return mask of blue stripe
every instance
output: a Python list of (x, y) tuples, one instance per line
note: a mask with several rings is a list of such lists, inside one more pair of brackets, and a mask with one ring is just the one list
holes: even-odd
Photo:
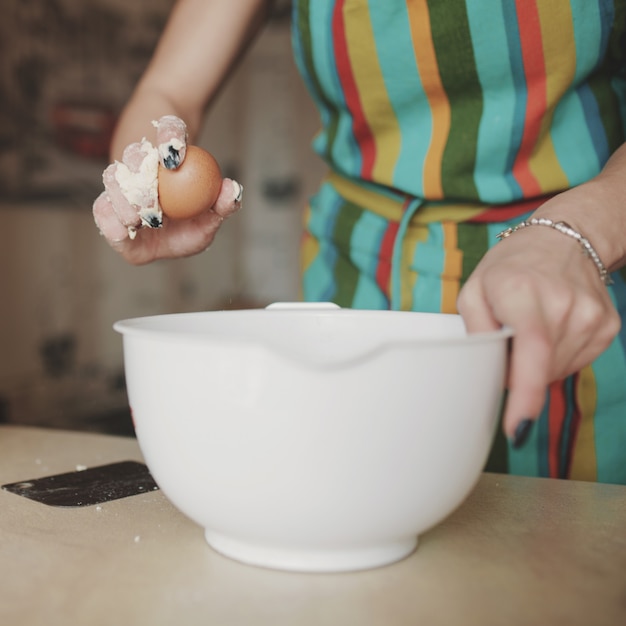
[(382, 291), (376, 281), (376, 273), (378, 265), (378, 253), (388, 226), (387, 220), (368, 211), (364, 211), (352, 230), (350, 244), (350, 257), (352, 261), (359, 270), (359, 277), (353, 298), (352, 307), (359, 309), (389, 309), (389, 299)]
[[(626, 462), (623, 457), (626, 449), (626, 418), (623, 408), (626, 404), (626, 325), (623, 321), (619, 334), (605, 353), (594, 362), (593, 368), (595, 376), (598, 400), (594, 426), (597, 466), (597, 481), (602, 482), (611, 482), (626, 484)], [(609, 289), (612, 300), (622, 320), (626, 319), (626, 283), (619, 272), (614, 272), (612, 276), (614, 283)]]
[(360, 274), (355, 291), (351, 308), (359, 309), (378, 310), (385, 310), (389, 309), (389, 300), (385, 294), (380, 289), (375, 280), (364, 274)]
[(608, 482), (626, 484), (626, 463), (624, 459), (624, 450), (626, 450), (626, 421), (624, 410), (626, 403), (626, 359), (621, 341), (617, 338), (594, 362), (592, 366), (596, 382), (597, 398), (596, 411), (594, 417), (594, 431), (598, 482)]
[(508, 53), (512, 76), (515, 87), (515, 104), (513, 114), (513, 120), (510, 145), (506, 163), (505, 177), (511, 189), (514, 198), (521, 198), (523, 194), (519, 185), (513, 176), (512, 169), (522, 141), (527, 101), (527, 94), (520, 39), (514, 0), (503, 0), (503, 13), (508, 44)]
[[(361, 155), (352, 132), (352, 121), (347, 113), (340, 113), (347, 110), (343, 93), (335, 62), (334, 43), (332, 35), (332, 25), (334, 2), (330, 0), (310, 0), (309, 5), (309, 13), (306, 17), (311, 39), (314, 43), (309, 51), (320, 91), (315, 88), (304, 62), (305, 54), (302, 48), (303, 43), (297, 31), (298, 22), (294, 20), (294, 50), (298, 67), (305, 78), (305, 82), (319, 110), (322, 123), (322, 128), (312, 142), (313, 150), (325, 159), (329, 156), (333, 162), (345, 164), (346, 171), (361, 171)], [(336, 121), (336, 135), (339, 139), (334, 141), (329, 132), (332, 127)], [(303, 17), (294, 7), (294, 17)], [(294, 1), (294, 6), (300, 3)]]
[(338, 255), (337, 249), (331, 242), (324, 240), (319, 243), (319, 250), (314, 260), (306, 270), (303, 275), (302, 279), (303, 299), (308, 302), (325, 302), (332, 301), (337, 288), (333, 272), (337, 261)]
[[(608, 160), (610, 153), (608, 142), (596, 99), (592, 91), (586, 83), (580, 87), (577, 91), (584, 113), (585, 119), (598, 161), (598, 170)], [(582, 145), (577, 149), (583, 149)]]
[(334, 272), (338, 257), (337, 247), (331, 241), (336, 222), (342, 203), (341, 198), (336, 195), (330, 185), (326, 183), (310, 201), (310, 216), (306, 227), (319, 244), (319, 251), (315, 258), (303, 273), (302, 280), (303, 297), (305, 301), (331, 301), (337, 290)]
[(355, 225), (352, 230), (350, 244), (350, 254), (353, 261), (358, 268), (372, 278), (375, 279), (377, 269), (379, 260), (377, 255), (379, 251), (386, 231), (389, 223), (382, 217), (367, 211), (363, 211), (361, 216)]
[[(519, 193), (519, 186), (505, 177), (505, 165), (512, 164), (511, 149), (502, 138), (510, 135), (510, 129), (515, 126), (515, 117), (520, 115), (516, 108), (516, 101), (512, 73), (504, 74), (501, 67), (501, 59), (493, 50), (507, 50), (507, 32), (503, 28), (503, 10), (501, 0), (486, 0), (480, 3), (467, 3), (467, 10), (478, 79), (484, 94), (482, 116), (478, 131), (474, 180), (480, 199), (490, 203), (504, 203), (513, 199), (514, 193)], [(488, 31), (489, 37), (483, 36)]]
[(578, 185), (596, 175), (608, 157), (608, 146), (603, 125), (599, 120), (598, 107), (592, 92), (584, 81), (596, 70), (604, 55), (608, 39), (607, 17), (612, 22), (612, 15), (601, 15), (598, 5), (588, 0), (571, 0), (571, 14), (577, 18), (572, 21), (575, 50), (575, 65), (571, 84), (555, 108), (550, 133), (555, 153), (570, 186)]
[[(315, 40), (313, 51), (316, 61), (316, 66), (319, 70), (318, 80), (326, 86), (326, 93), (338, 116), (335, 139), (329, 147), (332, 154), (332, 161), (336, 164), (340, 163), (346, 172), (361, 172), (362, 158), (358, 143), (353, 133), (352, 118), (348, 113), (340, 78), (337, 72), (334, 45), (332, 24), (333, 20), (334, 0), (311, 0), (311, 23), (319, 26), (312, 34)], [(320, 135), (314, 147), (319, 143)], [(327, 137), (327, 142), (332, 138)]]
[[(589, 123), (594, 123), (589, 118), (589, 112), (584, 109), (579, 93), (580, 89), (565, 95), (556, 107), (553, 122), (550, 133), (555, 152), (560, 165), (567, 178), (570, 185), (579, 185), (599, 173), (601, 166), (598, 153), (600, 146), (597, 145), (598, 132), (588, 132)], [(604, 137), (604, 130), (600, 122), (600, 131)], [(565, 123), (559, 124), (562, 119)]]
[[(609, 290), (617, 310), (622, 320), (626, 320), (626, 283), (620, 272), (615, 272), (611, 274), (614, 283)], [(626, 353), (626, 323), (623, 322), (618, 335), (621, 342), (622, 348)]]
[(430, 223), (428, 227), (428, 236), (426, 241), (417, 243), (410, 268), (417, 273), (417, 278), (413, 288), (412, 299), (412, 309), (421, 312), (441, 312), (442, 284), (441, 279), (445, 266), (444, 234), (442, 223)]

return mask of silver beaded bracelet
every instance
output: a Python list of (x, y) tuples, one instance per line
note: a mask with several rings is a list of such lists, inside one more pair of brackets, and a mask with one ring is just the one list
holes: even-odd
[(585, 255), (591, 258), (595, 265), (604, 284), (609, 285), (613, 283), (609, 273), (599, 257), (599, 256), (589, 241), (567, 223), (562, 221), (556, 222), (550, 219), (544, 218), (532, 218), (521, 222), (514, 227), (510, 227), (497, 234), (498, 240), (502, 240), (517, 231), (527, 227), (537, 225), (550, 227), (576, 240), (581, 246)]

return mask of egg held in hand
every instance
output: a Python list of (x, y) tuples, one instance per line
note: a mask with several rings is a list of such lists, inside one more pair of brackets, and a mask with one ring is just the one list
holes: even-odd
[(199, 215), (213, 206), (220, 192), (222, 181), (222, 177), (219, 165), (213, 156), (208, 152), (197, 146), (188, 145), (185, 158), (180, 167), (174, 170), (169, 170), (159, 165), (158, 181), (159, 203), (164, 214), (171, 219), (185, 219), (194, 217)]

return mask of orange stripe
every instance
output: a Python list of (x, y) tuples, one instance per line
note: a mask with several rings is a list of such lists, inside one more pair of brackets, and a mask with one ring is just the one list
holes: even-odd
[(444, 236), (444, 245), (445, 257), (443, 273), (441, 280), (441, 309), (442, 313), (456, 313), (457, 309), (456, 304), (460, 287), (460, 278), (462, 274), (462, 252), (458, 249), (457, 224), (450, 222), (444, 222), (442, 225)]
[(450, 131), (451, 115), (450, 105), (441, 80), (430, 25), (430, 17), (428, 9), (427, 0), (407, 0), (407, 6), (415, 57), (423, 89), (428, 100), (432, 115), (432, 134), (429, 148), (426, 154), (423, 173), (423, 181), (424, 195), (429, 198), (438, 199), (443, 198), (441, 167), (446, 142)]

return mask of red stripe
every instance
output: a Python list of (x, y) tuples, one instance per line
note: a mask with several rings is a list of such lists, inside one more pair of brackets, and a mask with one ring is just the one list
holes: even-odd
[(555, 478), (559, 478), (559, 465), (560, 447), (566, 411), (566, 407), (565, 386), (563, 381), (556, 381), (551, 384), (549, 389), (550, 401), (548, 415), (548, 429), (549, 433), (548, 448), (548, 464), (550, 477)]
[(509, 203), (502, 205), (493, 205), (486, 208), (484, 212), (472, 217), (468, 222), (477, 222), (481, 223), (494, 222), (500, 222), (507, 221), (534, 210), (543, 204), (550, 198), (556, 194), (549, 194), (540, 197), (518, 202)]
[(338, 75), (341, 82), (346, 105), (352, 116), (352, 130), (360, 149), (362, 161), (361, 168), (361, 174), (366, 180), (371, 180), (376, 150), (373, 134), (366, 119), (350, 61), (346, 36), (343, 9), (345, 0), (339, 0), (335, 5), (333, 13), (332, 28), (336, 63)]
[(379, 251), (379, 262), (376, 271), (376, 282), (382, 292), (388, 295), (390, 294), (390, 284), (393, 252), (393, 248), (399, 227), (399, 223), (395, 222), (390, 222), (384, 234)]
[(542, 192), (539, 183), (530, 170), (528, 161), (536, 144), (539, 135), (542, 116), (547, 106), (547, 92), (544, 55), (541, 34), (539, 15), (535, 0), (516, 0), (516, 9), (518, 17), (521, 49), (527, 88), (527, 106), (521, 145), (512, 169), (513, 174), (520, 185), (525, 195), (538, 195)]

